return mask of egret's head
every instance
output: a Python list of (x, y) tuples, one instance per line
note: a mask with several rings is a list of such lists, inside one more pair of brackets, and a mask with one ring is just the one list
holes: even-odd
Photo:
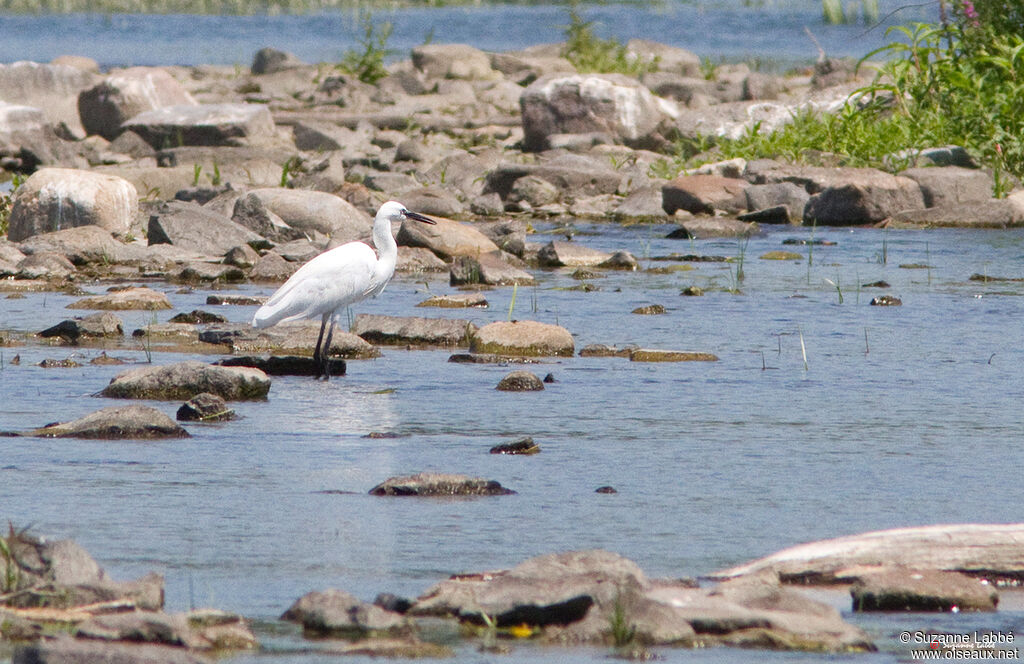
[(390, 221), (399, 222), (407, 218), (430, 224), (435, 224), (436, 222), (428, 217), (415, 212), (410, 211), (401, 204), (395, 201), (390, 201), (383, 204), (378, 211), (377, 218), (384, 218)]

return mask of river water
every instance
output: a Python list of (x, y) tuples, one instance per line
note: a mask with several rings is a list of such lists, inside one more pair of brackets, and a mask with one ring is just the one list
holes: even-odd
[[(71, 53), (94, 57), (102, 66), (195, 64), (249, 65), (255, 52), (266, 45), (290, 51), (309, 62), (337, 62), (348, 49), (358, 49), (363, 30), (358, 11), (302, 15), (252, 16), (135, 15), (127, 14), (0, 15), (0, 63), (21, 60), (48, 61), (60, 54)], [(584, 20), (593, 21), (597, 35), (619, 39), (645, 38), (689, 49), (713, 61), (754, 58), (763, 67), (776, 68), (814, 61), (819, 51), (805, 31), (809, 30), (830, 56), (860, 57), (886, 42), (885, 28), (892, 24), (937, 19), (936, 4), (879, 0), (880, 25), (853, 24), (834, 26), (825, 25), (820, 2), (812, 0), (749, 2), (715, 0), (702, 2), (664, 2), (647, 6), (610, 4), (580, 8)], [(375, 10), (372, 21), (392, 23), (393, 33), (387, 43), (395, 58), (406, 58), (410, 48), (429, 41), (440, 43), (466, 43), (490, 51), (508, 51), (535, 44), (563, 41), (569, 20), (566, 6), (538, 4)], [(843, 3), (855, 9), (861, 2)]]
[[(483, 324), (512, 317), (558, 323), (573, 332), (578, 348), (597, 343), (713, 352), (719, 362), (642, 365), (618, 358), (564, 358), (528, 368), (557, 380), (540, 393), (502, 393), (493, 388), (510, 367), (449, 364), (449, 352), (386, 349), (380, 359), (350, 362), (348, 376), (325, 383), (306, 378), (275, 378), (268, 401), (235, 404), (240, 421), (189, 427), (192, 439), (146, 443), (0, 438), (0, 517), (49, 536), (75, 538), (117, 579), (156, 571), (166, 575), (168, 610), (210, 605), (271, 621), (307, 590), (340, 587), (368, 600), (382, 590), (412, 597), (451, 573), (505, 567), (542, 553), (600, 546), (635, 559), (650, 576), (700, 575), (807, 541), (891, 527), (960, 522), (1017, 522), (1023, 502), (1020, 399), (1024, 390), (1024, 282), (970, 280), (971, 275), (1024, 278), (1024, 235), (1018, 231), (886, 231), (871, 229), (773, 229), (751, 240), (664, 240), (670, 226), (577, 225), (575, 241), (604, 250), (629, 249), (645, 269), (588, 281), (600, 290), (577, 292), (568, 270), (538, 271), (539, 287), (489, 291), (486, 310), (455, 311), (414, 308), (427, 295), (451, 292), (445, 277), (397, 277), (379, 299), (357, 305), (355, 313), (457, 317)], [(0, 349), (0, 430), (21, 430), (89, 413), (112, 402), (92, 397), (121, 368), (88, 365), (100, 350), (27, 345)], [(901, 628), (963, 633), (979, 628), (1024, 631), (1021, 603), (1010, 600), (1008, 610), (989, 615), (846, 617), (870, 630), (883, 651), (857, 660), (894, 662), (909, 655), (894, 639)], [(498, 480), (518, 495), (472, 500), (386, 499), (366, 494), (387, 477), (423, 470), (466, 473)], [(35, 332), (77, 313), (64, 308), (72, 296), (50, 293), (0, 300), (0, 329)], [(175, 310), (154, 315), (162, 322), (178, 311), (213, 308), (237, 322), (250, 319), (252, 307), (206, 307), (206, 292), (153, 284), (168, 293)], [(261, 635), (277, 654), (242, 657), (228, 661), (310, 661), (290, 652), (301, 645), (294, 633), (265, 625)], [(676, 264), (655, 259), (675, 252), (742, 257), (743, 281), (736, 280), (739, 263), (691, 263), (693, 269), (659, 274), (645, 268)], [(522, 645), (502, 661), (594, 661), (604, 650), (550, 651)], [(489, 455), (490, 446), (531, 435), (543, 451), (529, 458)], [(748, 661), (749, 651), (663, 651), (668, 660)], [(84, 363), (77, 369), (41, 369), (39, 360), (72, 356)], [(154, 313), (122, 313), (127, 331), (153, 322)], [(778, 248), (796, 250), (802, 260), (771, 261), (759, 257)], [(667, 314), (643, 317), (629, 312), (645, 304), (664, 304)], [(803, 663), (807, 656), (759, 652), (758, 659)], [(837, 243), (812, 248), (782, 242), (811, 236)], [(869, 306), (879, 293), (901, 297), (901, 307)], [(146, 361), (141, 348), (110, 351), (134, 363)], [(153, 362), (166, 363), (192, 357), (154, 352)], [(560, 236), (537, 221), (537, 242)], [(706, 289), (703, 298), (679, 295), (690, 284)], [(465, 646), (458, 661), (488, 660)], [(240, 292), (268, 294), (271, 288), (246, 286)], [(595, 494), (601, 485), (613, 485), (618, 494)], [(370, 432), (392, 432), (396, 438), (366, 438)], [(857, 287), (883, 279), (889, 288)], [(153, 404), (172, 415), (178, 404)], [(848, 613), (849, 599), (830, 598)]]

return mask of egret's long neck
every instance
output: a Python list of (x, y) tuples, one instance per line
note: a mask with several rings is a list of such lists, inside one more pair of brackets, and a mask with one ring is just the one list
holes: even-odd
[(390, 221), (386, 218), (375, 220), (373, 232), (373, 241), (378, 252), (379, 258), (375, 272), (380, 280), (384, 282), (388, 281), (394, 272), (397, 259), (397, 245), (392, 234)]

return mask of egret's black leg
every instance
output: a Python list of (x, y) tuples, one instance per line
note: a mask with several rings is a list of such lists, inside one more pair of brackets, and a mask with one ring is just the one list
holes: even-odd
[[(313, 357), (314, 358), (314, 362), (319, 372), (315, 378), (320, 378), (323, 374), (323, 362), (322, 357), (327, 354), (322, 350), (321, 345), (324, 338), (324, 333), (329, 321), (332, 319), (329, 313), (328, 314), (324, 314), (318, 338)], [(331, 326), (333, 329), (333, 322)]]
[(330, 374), (330, 352), (333, 335), (334, 325), (333, 317), (328, 324), (327, 335), (321, 352), (322, 362), (322, 370), (321, 372), (324, 380), (329, 380)]

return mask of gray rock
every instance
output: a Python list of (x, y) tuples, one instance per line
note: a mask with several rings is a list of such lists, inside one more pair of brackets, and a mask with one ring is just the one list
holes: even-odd
[(29, 172), (41, 166), (86, 166), (86, 160), (79, 156), (75, 146), (62, 140), (55, 131), (41, 109), (32, 107), (12, 104), (0, 101), (0, 153), (5, 169)]
[(437, 216), (449, 218), (462, 215), (465, 211), (465, 205), (454, 195), (441, 187), (432, 186), (413, 189), (402, 193), (402, 200), (408, 209), (430, 216)]
[(999, 600), (999, 594), (989, 582), (968, 576), (959, 572), (897, 568), (866, 575), (855, 583), (850, 590), (853, 603), (853, 610), (858, 612), (883, 611), (945, 612), (956, 611), (995, 611)]
[(306, 631), (321, 635), (343, 636), (353, 638), (377, 637), (385, 635), (405, 634), (411, 632), (411, 624), (401, 614), (389, 611), (370, 603), (364, 602), (341, 590), (330, 589), (325, 591), (316, 591), (308, 593), (299, 599), (282, 615), (280, 619), (300, 623)]
[(470, 202), (470, 211), (474, 214), (480, 216), (500, 216), (504, 211), (504, 205), (500, 195), (494, 192), (477, 196)]
[[(521, 257), (524, 252), (527, 232), (527, 223), (520, 218), (490, 222), (478, 222), (474, 226), (494, 242), (502, 251)], [(493, 194), (497, 199), (500, 204), (500, 198)]]
[(114, 238), (109, 231), (94, 225), (87, 225), (70, 228), (32, 236), (19, 245), (21, 250), (28, 254), (43, 252), (55, 252), (63, 255), (75, 265), (123, 263), (143, 260), (147, 252), (140, 246), (121, 242)]
[(559, 189), (549, 182), (535, 175), (526, 175), (516, 179), (512, 184), (505, 201), (512, 203), (526, 202), (532, 207), (539, 207), (557, 202), (560, 196)]
[(396, 267), (396, 272), (405, 273), (421, 273), (444, 272), (448, 271), (448, 265), (431, 251), (422, 247), (412, 247), (400, 246), (398, 250), (398, 257)]
[(932, 228), (951, 227), (974, 228), (1012, 228), (1024, 225), (1024, 207), (1011, 199), (992, 199), (980, 202), (946, 205), (930, 208), (903, 210), (892, 215), (886, 223), (887, 228)]
[(270, 211), (262, 199), (251, 191), (240, 196), (235, 200), (231, 215), (231, 220), (236, 223), (273, 242), (286, 242), (303, 236), (301, 232), (292, 228), (274, 212)]
[(470, 477), (465, 475), (438, 473), (419, 473), (414, 475), (390, 478), (370, 490), (370, 495), (387, 496), (410, 496), (433, 497), (510, 495), (516, 493), (504, 487), (497, 481)]
[(539, 445), (530, 437), (526, 437), (519, 440), (508, 443), (504, 443), (491, 447), (489, 451), (490, 454), (525, 455), (531, 455), (540, 453), (541, 449)]
[(63, 64), (45, 64), (22, 60), (14, 63), (0, 65), (0, 99), (39, 109), (45, 114), (47, 123), (55, 125), (62, 122), (76, 131), (82, 130), (75, 99), (79, 93), (95, 84), (99, 77), (93, 73)]
[(551, 241), (538, 252), (537, 258), (541, 266), (550, 267), (586, 267), (595, 266), (611, 259), (611, 254), (584, 246), (573, 242)]
[(899, 175), (914, 180), (920, 186), (924, 199), (925, 208), (946, 207), (967, 203), (987, 202), (993, 199), (994, 180), (991, 174), (985, 171), (954, 166), (913, 168), (902, 171)]
[(253, 267), (261, 257), (253, 248), (247, 244), (240, 244), (230, 249), (225, 255), (224, 259), (226, 263), (244, 269)]
[(225, 400), (217, 395), (205, 392), (196, 395), (181, 406), (176, 413), (176, 419), (180, 421), (202, 421), (206, 422), (231, 420), (235, 418), (235, 412), (227, 406)]
[(671, 233), (668, 237), (675, 239), (722, 237), (741, 237), (748, 236), (758, 233), (760, 229), (756, 223), (742, 221), (725, 217), (699, 217), (682, 221), (678, 230)]
[(168, 400), (186, 400), (201, 392), (209, 392), (229, 401), (242, 400), (265, 399), (270, 387), (270, 381), (265, 374), (257, 369), (238, 367), (219, 367), (196, 361), (187, 361), (165, 366), (155, 366), (129, 370), (119, 374), (100, 392), (100, 396), (117, 398)]
[(575, 134), (604, 133), (631, 147), (658, 149), (665, 146), (674, 134), (674, 125), (678, 112), (674, 102), (656, 97), (646, 88), (633, 79), (617, 74), (575, 74), (544, 77), (530, 84), (523, 93), (520, 101), (524, 134), (523, 148), (530, 151), (541, 151), (549, 148), (549, 137), (554, 134)]
[(255, 55), (251, 67), (251, 72), (256, 75), (269, 74), (304, 66), (306, 65), (296, 56), (288, 52), (268, 47), (260, 49)]
[(276, 252), (268, 251), (258, 259), (249, 274), (250, 279), (255, 282), (270, 282), (274, 283), (283, 282), (289, 278), (299, 269), (300, 265), (286, 260)]
[(676, 178), (663, 186), (662, 190), (664, 211), (670, 215), (681, 209), (693, 213), (713, 214), (715, 210), (733, 212), (746, 210), (745, 189), (750, 186), (745, 180), (733, 178), (725, 178), (713, 175), (685, 175)]
[(255, 141), (275, 138), (276, 130), (271, 114), (265, 105), (224, 103), (219, 104), (181, 105), (164, 107), (138, 114), (122, 124), (123, 129), (134, 131), (155, 148), (159, 149), (171, 145), (229, 146), (250, 144)]
[(238, 245), (262, 241), (262, 237), (255, 232), (223, 216), (196, 204), (177, 201), (170, 201), (160, 205), (149, 218), (147, 237), (150, 245), (161, 244), (171, 244), (177, 247), (210, 255), (221, 256)]
[(430, 225), (404, 220), (395, 239), (400, 246), (425, 247), (443, 259), (449, 260), (455, 256), (476, 254), (497, 251), (498, 247), (482, 233), (471, 225), (436, 217), (436, 225)]
[(701, 64), (699, 56), (688, 50), (645, 39), (630, 39), (626, 44), (627, 54), (652, 63), (656, 58), (659, 71), (676, 73), (686, 76), (701, 76)]
[[(298, 321), (290, 323), (283, 323), (264, 330), (256, 330), (247, 324), (225, 324), (212, 326), (200, 333), (199, 338), (202, 342), (229, 346), (232, 353), (257, 353), (294, 354), (311, 356), (316, 346), (320, 327), (319, 321)], [(355, 334), (337, 328), (333, 334), (329, 355), (351, 359), (376, 357), (380, 354), (375, 347)]]
[(75, 266), (62, 255), (54, 252), (42, 251), (27, 256), (18, 263), (16, 267), (18, 279), (42, 279), (59, 281), (69, 278), (75, 271)]
[(419, 307), (454, 308), (486, 308), (489, 306), (486, 297), (481, 293), (468, 293), (464, 294), (444, 295), (433, 296), (415, 305)]
[(190, 437), (188, 433), (162, 412), (152, 407), (139, 405), (130, 405), (105, 408), (73, 421), (48, 425), (33, 431), (28, 435), (39, 437), (99, 439), (105, 440), (183, 438)]
[(615, 207), (613, 215), (616, 219), (631, 220), (665, 220), (666, 214), (663, 205), (663, 194), (660, 186), (653, 185), (643, 187), (632, 192), (628, 195)]
[(473, 256), (458, 256), (452, 261), (449, 271), (449, 283), (453, 286), (460, 286), (478, 284), (501, 286), (516, 285), (530, 285), (536, 282), (535, 278), (530, 274), (509, 261), (510, 256), (500, 251), (494, 251)]
[(211, 664), (211, 660), (179, 647), (147, 644), (135, 644), (113, 643), (74, 639), (67, 635), (63, 635), (51, 640), (43, 640), (36, 643), (19, 647), (13, 653), (12, 664)]
[(89, 338), (121, 338), (124, 332), (122, 321), (116, 316), (108, 312), (101, 312), (81, 318), (67, 319), (51, 327), (39, 332), (39, 336), (46, 338), (60, 336), (68, 343), (77, 343), (82, 337)]
[[(271, 376), (312, 376), (317, 377), (321, 376), (322, 364), (311, 357), (288, 355), (277, 355), (268, 357), (248, 356), (227, 358), (216, 363), (221, 366), (240, 366), (256, 368)], [(327, 374), (334, 377), (346, 375), (347, 364), (345, 359), (329, 358), (327, 362)], [(338, 347), (332, 342), (332, 350)]]
[(96, 85), (79, 93), (77, 100), (78, 111), (83, 127), (88, 134), (96, 134), (113, 141), (122, 131), (122, 124), (140, 113), (167, 106), (182, 105), (197, 105), (196, 101), (182, 85), (163, 69), (152, 67), (131, 67), (110, 75)]
[(69, 304), (66, 308), (77, 309), (120, 310), (157, 310), (173, 308), (165, 294), (146, 287), (131, 287), (113, 291), (103, 295), (85, 297)]
[(502, 378), (495, 388), (500, 391), (510, 391), (514, 392), (531, 391), (544, 391), (544, 386), (543, 381), (536, 375), (530, 371), (522, 370), (517, 370), (509, 373)]
[(847, 169), (847, 178), (843, 184), (829, 187), (811, 197), (804, 210), (804, 222), (828, 225), (866, 224), (879, 222), (904, 210), (925, 208), (921, 187), (912, 179), (888, 174), (872, 169)]
[(574, 342), (571, 334), (564, 327), (533, 321), (515, 321), (507, 322), (499, 321), (483, 326), (474, 334), (470, 346), (471, 352), (504, 355), (529, 356), (572, 356), (574, 352)]
[(413, 48), (411, 53), (413, 65), (430, 78), (476, 80), (493, 80), (501, 76), (491, 68), (490, 57), (482, 51), (471, 46), (460, 44), (425, 44)]
[(468, 345), (468, 341), (477, 330), (477, 326), (467, 320), (440, 318), (404, 317), (364, 314), (358, 314), (350, 331), (370, 343), (386, 345), (439, 346), (447, 347)]
[[(806, 190), (791, 182), (781, 182), (773, 184), (753, 185), (746, 188), (744, 192), (746, 197), (746, 208), (751, 211), (760, 211), (783, 206), (787, 208), (790, 218), (798, 220), (802, 218), (803, 211), (810, 197)], [(750, 219), (755, 222), (759, 219)]]
[(372, 232), (372, 218), (341, 197), (326, 192), (294, 189), (272, 188), (252, 189), (248, 195), (257, 197), (269, 211), (275, 214), (291, 228), (310, 237), (315, 231), (334, 238), (344, 238), (348, 241), (367, 236)]
[(96, 225), (113, 233), (127, 233), (138, 209), (138, 196), (134, 186), (122, 178), (82, 170), (55, 168), (44, 168), (34, 173), (18, 188), (10, 214), (8, 236), (11, 241), (17, 242), (38, 234), (84, 225)]

